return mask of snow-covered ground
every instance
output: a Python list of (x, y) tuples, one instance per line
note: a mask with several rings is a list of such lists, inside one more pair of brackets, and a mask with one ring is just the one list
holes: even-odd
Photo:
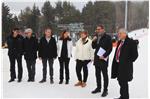
[[(100, 98), (101, 93), (97, 94), (91, 94), (91, 91), (96, 88), (95, 69), (93, 65), (88, 65), (89, 73), (87, 84), (87, 87), (83, 88), (79, 87), (74, 87), (74, 85), (77, 81), (77, 79), (75, 69), (75, 60), (72, 58), (70, 62), (70, 84), (68, 85), (64, 85), (66, 84), (59, 85), (59, 64), (57, 59), (55, 60), (54, 65), (54, 80), (55, 82), (52, 86), (49, 82), (49, 75), (47, 75), (47, 82), (42, 84), (38, 83), (42, 78), (42, 66), (41, 61), (37, 59), (36, 68), (36, 77), (35, 82), (27, 82), (28, 77), (27, 76), (27, 70), (25, 62), (23, 57), (23, 78), (21, 83), (17, 83), (17, 81), (10, 83), (8, 83), (9, 77), (9, 62), (7, 54), (7, 49), (3, 49), (3, 69), (2, 67), (3, 75), (3, 97), (6, 98)], [(139, 40), (139, 46), (138, 50), (139, 52), (139, 56), (137, 60), (134, 64), (134, 77), (133, 81), (129, 83), (130, 89), (130, 97), (133, 98), (148, 98), (148, 30), (146, 29), (140, 29), (129, 33), (129, 36)], [(110, 79), (109, 88), (109, 95), (105, 98), (110, 98), (119, 97), (119, 86), (117, 80), (114, 80)], [(109, 75), (109, 79), (110, 77), (111, 69), (111, 65), (115, 49), (114, 48), (110, 56), (110, 61), (108, 69)]]

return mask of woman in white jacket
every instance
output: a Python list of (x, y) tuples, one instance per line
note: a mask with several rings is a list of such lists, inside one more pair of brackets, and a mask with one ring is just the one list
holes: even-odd
[[(88, 37), (88, 33), (84, 31), (85, 32), (81, 32), (80, 35), (81, 38), (77, 41), (76, 46), (75, 52), (76, 64), (76, 72), (78, 80), (78, 82), (74, 85), (77, 86), (85, 87), (86, 85), (87, 80), (88, 76), (88, 70), (87, 65), (92, 59), (93, 61), (94, 55), (94, 50), (92, 48), (92, 42)], [(81, 71), (83, 67), (83, 80), (82, 78)]]
[(58, 53), (58, 58), (60, 65), (60, 80), (59, 84), (62, 84), (63, 82), (64, 77), (63, 76), (64, 72), (64, 68), (65, 68), (66, 82), (66, 84), (69, 84), (69, 78), (70, 80), (69, 75), (69, 62), (71, 57), (72, 49), (72, 42), (70, 37), (69, 39), (69, 32), (67, 32), (66, 30), (62, 32), (59, 40), (58, 41), (57, 47)]

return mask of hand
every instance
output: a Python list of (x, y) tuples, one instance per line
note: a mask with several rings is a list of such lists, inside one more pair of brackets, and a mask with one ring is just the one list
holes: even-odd
[(104, 60), (105, 59), (102, 55), (101, 57), (98, 58)]
[(92, 40), (93, 41), (95, 41), (97, 38), (95, 35)]

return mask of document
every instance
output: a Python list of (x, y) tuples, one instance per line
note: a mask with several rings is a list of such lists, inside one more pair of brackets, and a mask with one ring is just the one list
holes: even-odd
[[(97, 53), (98, 56), (101, 57), (105, 54), (106, 50), (101, 47), (100, 48)], [(103, 60), (107, 61), (108, 57), (107, 57)]]

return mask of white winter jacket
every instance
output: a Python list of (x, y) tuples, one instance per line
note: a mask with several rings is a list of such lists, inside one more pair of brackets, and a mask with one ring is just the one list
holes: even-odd
[(75, 59), (82, 60), (93, 60), (94, 58), (94, 49), (92, 47), (92, 41), (87, 37), (84, 45), (81, 38), (77, 41), (75, 49)]

